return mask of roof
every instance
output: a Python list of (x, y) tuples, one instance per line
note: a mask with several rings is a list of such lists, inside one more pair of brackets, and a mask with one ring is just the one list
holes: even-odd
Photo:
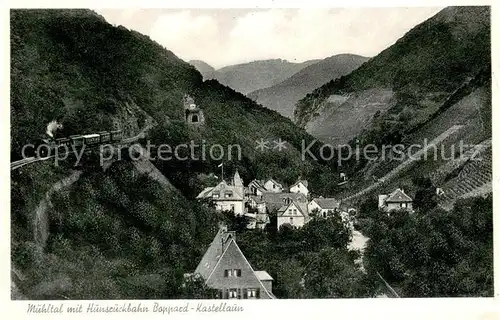
[(399, 188), (398, 188), (385, 199), (385, 202), (412, 202), (412, 198), (407, 195), (404, 191)]
[(270, 181), (281, 188), (283, 188), (283, 185), (272, 178), (270, 178), (266, 180), (265, 182), (266, 184), (269, 180)]
[(303, 210), (299, 204), (294, 201), (291, 201), (293, 202), (287, 205), (283, 205), (278, 211), (278, 216), (289, 216), (285, 214), (290, 206), (293, 205), (295, 205), (301, 214), (305, 217), (307, 216), (306, 211)]
[(314, 198), (312, 201), (316, 202), (320, 208), (325, 209), (334, 209), (339, 207), (339, 201), (338, 201), (334, 198)]
[(263, 197), (261, 196), (255, 195), (251, 195), (250, 198), (254, 200), (257, 204), (265, 203), (265, 201)]
[(205, 198), (209, 192), (213, 189), (215, 188), (213, 187), (207, 187), (202, 191), (201, 191), (197, 197), (198, 198)]
[(300, 183), (302, 183), (307, 189), (308, 187), (308, 181), (306, 180), (299, 180), (291, 186), (289, 187), (291, 188), (298, 185)]
[(251, 187), (249, 186), (254, 186), (255, 188), (261, 192), (266, 192), (267, 190), (263, 187), (263, 183), (261, 181), (257, 180), (252, 180), (249, 184), (248, 186)]
[(204, 279), (208, 279), (208, 278), (214, 269), (218, 261), (221, 257), (223, 252), (226, 248), (230, 241), (227, 241), (232, 234), (228, 234), (224, 228), (220, 228), (214, 239), (208, 248), (199, 264), (198, 265), (194, 273), (199, 273)]
[(303, 211), (307, 211), (307, 200), (306, 196), (300, 193), (279, 192), (279, 193), (270, 192), (266, 192), (262, 194), (263, 199), (269, 212), (281, 208), (284, 204), (284, 199), (289, 198), (293, 201), (297, 202)]
[(254, 271), (255, 274), (260, 281), (275, 280), (265, 271)]
[(243, 188), (241, 187), (229, 185), (224, 181), (223, 181), (216, 185), (218, 186), (205, 188), (197, 197), (198, 198), (212, 198), (214, 193), (221, 193), (221, 194), (227, 191), (233, 192), (231, 197), (221, 197), (217, 199), (220, 200), (243, 200), (244, 195), (242, 194), (243, 192)]
[(86, 134), (88, 135), (83, 135), (84, 138), (93, 138), (100, 137), (100, 135), (98, 134)]
[(240, 176), (238, 170), (236, 170), (233, 177), (233, 185), (235, 186), (239, 186), (239, 187), (243, 186), (243, 181)]
[[(225, 262), (229, 261), (240, 260), (254, 275), (256, 277), (246, 281), (254, 281), (254, 283), (259, 285), (263, 294), (267, 294), (271, 298), (276, 298), (272, 293), (268, 291), (261, 281), (261, 277), (267, 278), (266, 277), (272, 278), (264, 271), (255, 272), (250, 264), (237, 244), (232, 232), (227, 232), (227, 228), (221, 227), (195, 270), (194, 274), (200, 274), (205, 279), (205, 283), (210, 286), (216, 285), (218, 280), (216, 275), (214, 275), (214, 271), (221, 269)], [(242, 277), (239, 281), (245, 281)]]

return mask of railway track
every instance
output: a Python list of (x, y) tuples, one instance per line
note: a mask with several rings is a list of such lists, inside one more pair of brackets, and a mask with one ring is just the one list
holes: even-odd
[[(16, 161), (10, 163), (11, 172), (22, 167), (26, 165), (32, 164), (36, 162), (50, 160), (48, 159), (52, 159), (56, 156), (54, 155), (50, 155), (52, 156), (38, 158), (36, 157), (30, 157), (26, 158)], [(151, 128), (154, 124), (148, 124), (140, 133), (135, 136), (123, 139), (120, 143), (125, 144), (129, 144), (135, 142), (140, 139), (144, 138), (146, 135), (146, 131)], [(63, 153), (62, 155), (58, 155), (61, 156), (65, 156)]]

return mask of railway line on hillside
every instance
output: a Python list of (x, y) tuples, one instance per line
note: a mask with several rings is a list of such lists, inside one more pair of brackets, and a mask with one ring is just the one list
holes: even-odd
[[(27, 157), (10, 163), (10, 170), (13, 171), (20, 168), (40, 161), (44, 161), (56, 158), (56, 154), (55, 154), (44, 157)], [(154, 126), (154, 121), (150, 120), (142, 130), (136, 135), (132, 137), (129, 137), (113, 143), (111, 144), (117, 145), (121, 144), (126, 145), (137, 141), (140, 139), (145, 138), (146, 132)], [(57, 156), (64, 157), (69, 153), (64, 153), (62, 154), (57, 154)], [(71, 150), (67, 152), (72, 152)], [(125, 146), (120, 146), (123, 147)]]

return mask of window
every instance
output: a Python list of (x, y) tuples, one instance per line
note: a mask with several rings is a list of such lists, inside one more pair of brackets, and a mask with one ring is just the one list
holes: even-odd
[(230, 210), (233, 211), (234, 211), (235, 207), (235, 205), (233, 204), (230, 205)]
[(292, 209), (287, 210), (289, 211), (289, 214), (292, 214)]
[(293, 217), (290, 217), (290, 224), (294, 225), (293, 224)]
[(226, 269), (224, 272), (224, 277), (232, 277), (233, 273), (232, 271), (234, 270), (230, 269)]
[(229, 297), (230, 299), (234, 299), (237, 298), (237, 289), (229, 289)]
[(195, 114), (193, 115), (192, 116), (192, 122), (198, 122), (199, 121), (198, 117), (199, 116)]
[(323, 214), (323, 218), (326, 218), (327, 214), (324, 210)]
[(231, 192), (226, 192), (225, 195), (226, 198), (229, 198), (233, 196), (233, 193)]
[(251, 288), (247, 289), (247, 297), (250, 298), (258, 298), (259, 296), (259, 289), (254, 288)]
[(213, 198), (219, 198), (219, 193), (213, 193)]
[(406, 203), (402, 203), (402, 207), (405, 208), (407, 207), (407, 204)]
[(234, 269), (233, 274), (237, 277), (241, 277), (241, 269)]
[(293, 214), (296, 215), (297, 213), (297, 209), (293, 209)]

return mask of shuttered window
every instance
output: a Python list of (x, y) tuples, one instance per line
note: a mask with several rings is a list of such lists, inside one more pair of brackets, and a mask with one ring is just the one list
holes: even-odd
[(237, 289), (229, 289), (229, 298), (232, 299), (237, 298)]

